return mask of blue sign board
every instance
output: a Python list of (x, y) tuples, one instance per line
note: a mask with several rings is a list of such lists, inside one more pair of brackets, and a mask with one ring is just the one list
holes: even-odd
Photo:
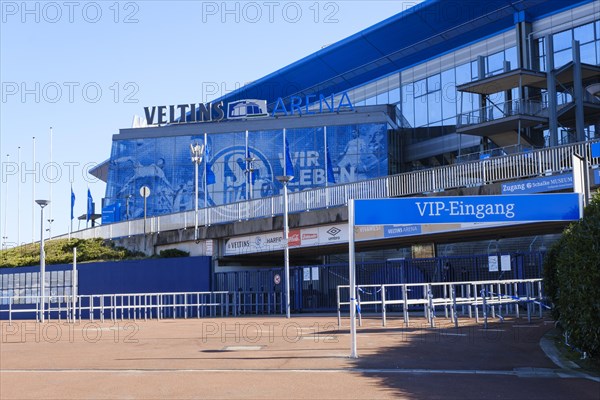
[(600, 186), (600, 170), (595, 170), (594, 173), (594, 180), (595, 184), (599, 184)]
[(591, 145), (591, 149), (592, 157), (600, 157), (600, 142), (598, 142)]
[(571, 173), (559, 175), (543, 177), (527, 180), (518, 181), (502, 184), (501, 187), (502, 194), (527, 194), (545, 192), (555, 191), (573, 188), (573, 175)]
[(377, 225), (396, 224), (400, 225), (417, 224), (465, 223), (480, 223), (501, 222), (512, 223), (558, 221), (567, 221), (578, 220), (581, 216), (580, 195), (576, 193), (558, 194), (518, 195), (488, 196), (431, 197), (363, 200), (355, 200), (355, 225)]

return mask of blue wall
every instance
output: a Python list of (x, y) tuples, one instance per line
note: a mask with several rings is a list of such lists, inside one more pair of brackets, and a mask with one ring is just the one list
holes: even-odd
[[(210, 257), (186, 257), (178, 258), (134, 260), (115, 262), (104, 262), (80, 263), (77, 267), (79, 279), (79, 294), (85, 295), (92, 294), (133, 293), (174, 292), (210, 291)], [(39, 265), (30, 267), (10, 268), (0, 268), (0, 277), (7, 274), (39, 273)], [(72, 271), (72, 264), (47, 265), (46, 272), (55, 271)], [(13, 293), (6, 293), (9, 297)]]

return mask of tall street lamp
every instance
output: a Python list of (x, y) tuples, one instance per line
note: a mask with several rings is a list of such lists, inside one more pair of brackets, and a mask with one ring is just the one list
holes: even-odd
[(198, 168), (202, 161), (204, 150), (204, 144), (200, 144), (196, 143), (190, 144), (191, 156), (192, 154), (191, 160), (195, 165), (195, 224), (194, 239), (198, 242), (198, 227), (199, 223), (198, 218), (198, 210), (199, 206), (198, 203), (199, 199), (198, 174)]
[(288, 193), (287, 186), (288, 182), (292, 180), (294, 176), (287, 175), (282, 176), (277, 176), (276, 179), (283, 185), (284, 191), (283, 197), (284, 207), (284, 258), (285, 280), (286, 302), (286, 316), (289, 320), (290, 316), (290, 282), (289, 259), (289, 234), (288, 211)]
[(41, 208), (40, 237), (40, 277), (39, 279), (40, 287), (41, 309), (40, 320), (43, 324), (45, 317), (45, 261), (44, 238), (44, 207), (48, 205), (51, 202), (48, 200), (34, 200)]

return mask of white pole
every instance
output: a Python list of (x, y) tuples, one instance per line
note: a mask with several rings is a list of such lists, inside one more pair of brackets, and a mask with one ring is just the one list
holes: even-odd
[(45, 260), (44, 237), (44, 226), (43, 221), (44, 215), (43, 210), (44, 206), (41, 206), (40, 215), (41, 215), (40, 240), (40, 285), (41, 307), (41, 313), (40, 320), (43, 324), (45, 315)]
[(73, 218), (72, 220), (73, 206), (72, 197), (73, 193), (72, 182), (71, 183), (71, 192), (69, 195), (69, 202), (71, 213), (70, 211), (69, 218), (70, 218), (69, 229), (68, 239), (70, 242), (71, 238), (72, 230), (72, 226)]
[(35, 189), (35, 185), (37, 177), (36, 161), (35, 152), (35, 136), (32, 140), (33, 144), (32, 159), (33, 163), (34, 175), (32, 181), (32, 217), (31, 224), (32, 222), (31, 239), (31, 243), (35, 243)]
[(283, 166), (284, 176), (288, 176), (287, 165), (287, 157), (286, 138), (286, 128), (283, 128)]
[(325, 205), (327, 209), (329, 206), (329, 196), (330, 196), (328, 187), (329, 185), (329, 174), (330, 162), (328, 154), (327, 139), (327, 126), (324, 126), (324, 136), (325, 168), (325, 183), (326, 191), (325, 189), (326, 201)]
[(349, 199), (348, 203), (349, 251), (349, 279), (350, 313), (351, 350), (350, 358), (358, 358), (357, 352), (356, 335), (356, 293), (355, 270), (355, 258), (354, 235), (354, 225), (355, 221), (354, 210), (354, 199)]
[[(195, 163), (195, 227), (194, 240), (198, 240), (199, 218), (198, 214), (199, 210), (199, 184), (198, 179), (199, 167), (197, 159), (194, 163)], [(195, 157), (199, 157), (196, 154)]]
[(20, 186), (22, 173), (21, 175), (21, 148), (19, 145), (18, 150), (18, 160), (17, 162), (18, 166), (17, 166), (19, 173), (18, 172), (17, 187), (17, 242), (17, 246), (21, 246), (20, 239), (20, 200), (21, 188)]
[(75, 312), (77, 301), (77, 249), (75, 246), (73, 249), (73, 260), (72, 283), (72, 294), (73, 298), (72, 305), (72, 320), (74, 321), (76, 316)]
[[(8, 198), (9, 200), (8, 192), (9, 188), (8, 179), (6, 179), (5, 183), (5, 187), (4, 216), (3, 228), (2, 233), (3, 231), (2, 238), (2, 249), (6, 249), (7, 247), (8, 234), (7, 233), (8, 206)], [(6, 154), (6, 158), (7, 168), (10, 161), (10, 154)]]
[(245, 189), (246, 187), (245, 199), (246, 201), (250, 199), (249, 194), (250, 193), (249, 187), (251, 184), (250, 168), (250, 164), (251, 162), (249, 157), (248, 136), (248, 130), (246, 130), (245, 133), (245, 151), (244, 158), (246, 162), (245, 164), (246, 166), (246, 175), (245, 173), (246, 178), (246, 182)]
[[(52, 225), (53, 221), (52, 216), (52, 206), (53, 208), (52, 199), (52, 181), (54, 177), (48, 178), (49, 182), (49, 214), (48, 218), (49, 222), (48, 235), (49, 241), (52, 237)], [(52, 168), (53, 156), (53, 128), (50, 126), (49, 141), (50, 163), (49, 168)]]
[(291, 305), (290, 296), (290, 285), (289, 244), (289, 234), (288, 211), (288, 197), (287, 182), (283, 182), (284, 188), (284, 255), (285, 277), (286, 303), (286, 316), (288, 319), (291, 317), (290, 312)]
[(208, 160), (206, 152), (207, 148), (207, 133), (204, 133), (204, 152), (205, 150), (204, 164), (203, 169), (204, 167), (204, 177), (203, 181), (204, 185), (204, 201), (205, 221), (205, 225), (208, 226), (209, 225), (208, 214), (207, 191), (208, 193), (207, 182), (207, 164), (209, 160)]

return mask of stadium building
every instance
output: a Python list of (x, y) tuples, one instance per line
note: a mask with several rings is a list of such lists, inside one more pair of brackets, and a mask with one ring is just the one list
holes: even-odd
[[(585, 158), (588, 188), (598, 186), (600, 156), (593, 150), (600, 137), (600, 1), (515, 0), (471, 1), (431, 1), (422, 3), (208, 103), (147, 106), (133, 128), (121, 129), (113, 138), (110, 158), (92, 172), (107, 183), (100, 226), (73, 234), (82, 237), (103, 237), (151, 253), (173, 247), (213, 257), (216, 289), (248, 290), (272, 286), (272, 276), (256, 270), (254, 283), (225, 283), (230, 268), (273, 267), (281, 266), (284, 176), (295, 177), (286, 184), (290, 192), (290, 242), (293, 266), (324, 265), (347, 261), (347, 200), (353, 198), (460, 195), (495, 195), (573, 191), (572, 156), (578, 154)], [(422, 275), (413, 279), (442, 280), (448, 257), (469, 256), (469, 261), (455, 261), (451, 279), (489, 277), (487, 254), (511, 254), (514, 274), (539, 276), (543, 252), (567, 223), (512, 225), (482, 229), (462, 226), (430, 231), (422, 225), (404, 229), (380, 227), (357, 232), (357, 246), (363, 260), (386, 264), (430, 257), (430, 265), (406, 269)], [(311, 290), (329, 293), (339, 279), (326, 283), (304, 268), (297, 271), (298, 285), (311, 284)], [(199, 152), (195, 164), (191, 159), (191, 146)], [(141, 196), (141, 187), (149, 188), (149, 197)], [(365, 279), (380, 282), (383, 275)]]

